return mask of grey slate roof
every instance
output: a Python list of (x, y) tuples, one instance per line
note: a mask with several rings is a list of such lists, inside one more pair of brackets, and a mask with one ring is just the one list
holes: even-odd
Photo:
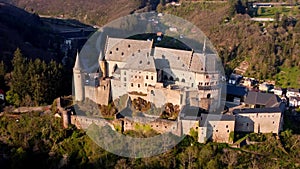
[(123, 69), (127, 69), (138, 70), (143, 71), (156, 72), (156, 69), (153, 56), (151, 56), (148, 52), (144, 51), (142, 52), (133, 54), (135, 55), (130, 57), (129, 57)]
[(116, 61), (125, 62), (131, 55), (132, 57), (132, 53), (135, 53), (139, 51), (146, 51), (150, 52), (152, 47), (152, 43), (151, 41), (137, 40), (128, 39), (114, 38), (108, 37), (107, 40), (105, 52), (105, 59), (108, 61)]
[(155, 47), (154, 53), (155, 63), (158, 69), (167, 68), (169, 68), (179, 70), (188, 70), (189, 65), (192, 53), (192, 51), (188, 51), (182, 50), (172, 49), (159, 47)]
[(269, 93), (265, 93), (259, 92), (249, 91), (245, 100), (245, 104), (247, 104), (256, 105), (254, 104), (263, 105), (266, 107), (274, 107), (279, 106), (281, 101), (280, 97), (274, 94)]
[(187, 120), (200, 120), (201, 114), (201, 113), (205, 112), (205, 110), (198, 107), (194, 106), (185, 105), (185, 107), (184, 105), (180, 113), (180, 119)]
[(267, 108), (255, 108), (241, 109), (237, 109), (233, 110), (233, 114), (237, 114), (252, 113), (281, 113), (281, 111), (280, 107), (269, 107)]
[(209, 71), (209, 72), (214, 71), (216, 71), (216, 69), (219, 69), (216, 64), (217, 62), (217, 55), (215, 54), (205, 54), (205, 55), (201, 53), (194, 53), (193, 56), (191, 63), (190, 71), (194, 72), (201, 73)]

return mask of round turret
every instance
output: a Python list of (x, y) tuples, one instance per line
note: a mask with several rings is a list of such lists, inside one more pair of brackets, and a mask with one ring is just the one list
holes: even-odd
[(77, 53), (75, 64), (73, 70), (74, 89), (75, 101), (83, 101), (84, 99), (84, 75), (82, 69), (82, 67), (78, 52)]

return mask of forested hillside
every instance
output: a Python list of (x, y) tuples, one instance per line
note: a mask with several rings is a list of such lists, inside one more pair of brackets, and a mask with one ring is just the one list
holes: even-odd
[[(300, 70), (299, 66), (300, 62), (299, 52), (300, 48), (300, 21), (300, 13), (299, 6), (294, 6), (288, 9), (281, 7), (266, 9), (261, 9), (254, 11), (244, 0), (238, 1), (211, 1), (213, 2), (183, 0), (177, 1), (181, 4), (179, 6), (167, 4), (168, 0), (147, 0), (95, 1), (91, 0), (83, 1), (39, 1), (12, 0), (11, 2), (29, 11), (35, 12), (41, 15), (61, 16), (75, 18), (81, 21), (89, 24), (101, 26), (110, 21), (119, 17), (127, 15), (139, 9), (146, 11), (156, 8), (158, 12), (172, 14), (184, 18), (198, 26), (209, 38), (213, 43), (223, 61), (228, 74), (231, 72), (245, 60), (249, 65), (248, 69), (245, 75), (265, 80), (265, 79), (276, 80), (278, 86), (300, 88), (300, 79), (294, 75), (299, 74)], [(273, 22), (257, 22), (249, 20), (252, 17), (270, 17), (276, 20)], [(291, 3), (296, 4), (297, 0)]]
[(5, 3), (0, 2), (0, 60), (4, 62), (7, 66), (7, 68), (10, 68), (13, 52), (18, 48), (22, 49), (23, 53), (30, 58), (40, 58), (45, 61), (56, 60), (56, 61), (61, 60), (59, 51), (57, 46), (61, 39), (57, 37), (51, 32), (51, 28), (43, 23), (38, 15), (27, 12), (12, 5)]
[[(238, 66), (242, 61), (246, 61), (250, 64), (246, 75), (261, 79), (269, 79), (276, 80), (278, 85), (284, 87), (291, 87), (300, 88), (300, 28), (300, 12), (299, 7), (292, 7), (294, 11), (288, 14), (284, 14), (279, 12), (273, 17), (279, 17), (273, 22), (259, 22), (251, 21), (249, 16), (245, 10), (247, 6), (245, 3), (234, 1), (226, 3), (215, 3), (195, 2), (183, 1), (180, 6), (160, 5), (157, 7), (159, 12), (167, 13), (182, 17), (190, 21), (199, 27), (209, 38), (213, 43), (223, 61), (228, 73)], [(298, 73), (298, 77), (294, 75)]]
[[(209, 143), (201, 144), (197, 142), (197, 135), (193, 133), (169, 151), (154, 157), (133, 159), (121, 157), (106, 151), (97, 145), (83, 131), (71, 126), (65, 130), (62, 126), (62, 119), (58, 117), (55, 101), (51, 112), (30, 112), (25, 114), (4, 112), (0, 114), (0, 168), (35, 168), (39, 169), (48, 168), (54, 169), (59, 168), (161, 168), (278, 168), (300, 168), (300, 135), (299, 120), (295, 114), (288, 111), (284, 113), (284, 131), (278, 136), (271, 134), (249, 134), (244, 137), (245, 133), (236, 133), (235, 142), (246, 137), (253, 143), (239, 148), (233, 148), (226, 144)], [(14, 8), (5, 8), (0, 2), (0, 46), (1, 58), (11, 64), (9, 71), (5, 62), (0, 62), (0, 86), (7, 86), (7, 101), (13, 105), (20, 106), (31, 106), (49, 104), (58, 96), (65, 94), (70, 88), (72, 65), (66, 71), (59, 62), (50, 61), (57, 56), (61, 56), (54, 46), (48, 33), (49, 28), (42, 24), (38, 15), (49, 15), (55, 17), (74, 18), (91, 25), (96, 24), (100, 26), (114, 19), (131, 13), (137, 10), (146, 11), (156, 7), (158, 0), (86, 0), (47, 1), (41, 0), (14, 0), (10, 2), (29, 11), (30, 15)], [(271, 15), (276, 20), (272, 22), (257, 22), (251, 21), (244, 2), (237, 3), (236, 1), (222, 2), (200, 2), (178, 1), (182, 4), (178, 6), (167, 4), (167, 0), (161, 0), (157, 8), (158, 12), (168, 13), (182, 17), (200, 27), (213, 43), (222, 59), (228, 74), (243, 61), (247, 61), (250, 65), (246, 75), (264, 79), (276, 79), (278, 84), (285, 87), (300, 87), (300, 54), (300, 15), (299, 8), (295, 7), (291, 13), (278, 11)], [(145, 136), (145, 132), (141, 127), (141, 130), (124, 133), (133, 136)], [(7, 19), (7, 11), (12, 9), (17, 16), (27, 16)], [(18, 50), (18, 46), (26, 50)], [(4, 78), (10, 83), (5, 84)], [(259, 10), (260, 14), (265, 12)], [(1, 44), (10, 44), (5, 46)]]
[[(117, 169), (142, 168), (201, 168), (205, 169), (230, 168), (299, 168), (300, 164), (299, 157), (300, 159), (300, 139), (299, 135), (293, 135), (293, 131), (289, 130), (282, 132), (280, 136), (281, 140), (277, 140), (275, 136), (271, 134), (252, 134), (248, 135), (248, 139), (254, 143), (243, 147), (239, 149), (230, 147), (226, 144), (211, 143), (201, 144), (197, 142), (197, 136), (187, 136), (177, 145), (165, 153), (155, 156), (147, 158), (126, 158), (115, 155), (106, 151), (100, 147), (85, 134), (83, 130), (79, 130), (72, 126), (67, 129), (62, 128), (61, 118), (56, 118), (51, 114), (46, 114), (39, 112), (35, 112), (21, 115), (15, 115), (7, 113), (0, 117), (0, 164), (2, 169), (15, 168), (34, 168), (38, 169), (77, 168), (82, 168), (86, 169), (93, 168), (113, 168)], [(127, 132), (131, 137), (139, 136), (143, 136), (143, 129), (137, 131)]]
[(83, 22), (88, 23), (92, 25), (97, 25), (101, 26), (109, 22), (122, 16), (125, 16), (137, 10), (141, 9), (145, 11), (151, 10), (153, 5), (153, 9), (159, 0), (64, 0), (66, 1), (57, 0), (48, 1), (40, 0), (30, 1), (26, 0), (6, 0), (15, 5), (28, 11), (38, 13), (39, 15), (43, 15), (56, 17), (71, 18), (79, 20)]

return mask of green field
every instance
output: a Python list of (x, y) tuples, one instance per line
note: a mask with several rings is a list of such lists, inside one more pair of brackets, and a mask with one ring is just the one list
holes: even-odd
[(283, 87), (300, 88), (300, 68), (298, 67), (296, 67), (288, 68), (283, 67), (279, 69), (281, 70), (280, 72), (276, 77), (276, 85)]

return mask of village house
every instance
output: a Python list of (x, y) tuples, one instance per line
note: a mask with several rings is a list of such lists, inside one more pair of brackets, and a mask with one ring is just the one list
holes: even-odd
[(274, 94), (268, 93), (257, 92), (249, 91), (245, 100), (244, 105), (245, 103), (245, 108), (232, 110), (236, 118), (235, 132), (241, 132), (270, 133), (270, 132), (278, 134), (282, 130), (283, 120), (283, 113), (285, 109), (285, 104), (280, 98), (280, 97)]
[(246, 87), (242, 86), (237, 86), (228, 84), (227, 87), (226, 93), (227, 91), (226, 98), (226, 103), (230, 104), (239, 105), (245, 100), (248, 90)]
[(234, 85), (238, 85), (239, 84), (243, 77), (243, 76), (236, 74), (232, 73), (229, 78), (228, 81), (228, 83)]
[(292, 107), (300, 107), (300, 97), (290, 97), (289, 100), (289, 106)]
[(286, 97), (289, 97), (287, 98), (292, 97), (300, 97), (300, 89), (288, 88), (286, 92)]
[(282, 101), (280, 97), (274, 94), (270, 93), (266, 93), (251, 91), (249, 91), (246, 98), (244, 103), (246, 108), (260, 108), (273, 107), (277, 107), (281, 106)]
[(259, 90), (265, 92), (270, 92), (270, 91), (273, 87), (274, 86), (268, 83), (264, 82), (264, 83), (259, 84)]
[(278, 87), (275, 87), (269, 91), (272, 92), (276, 95), (281, 96), (283, 95), (283, 91), (282, 88)]

